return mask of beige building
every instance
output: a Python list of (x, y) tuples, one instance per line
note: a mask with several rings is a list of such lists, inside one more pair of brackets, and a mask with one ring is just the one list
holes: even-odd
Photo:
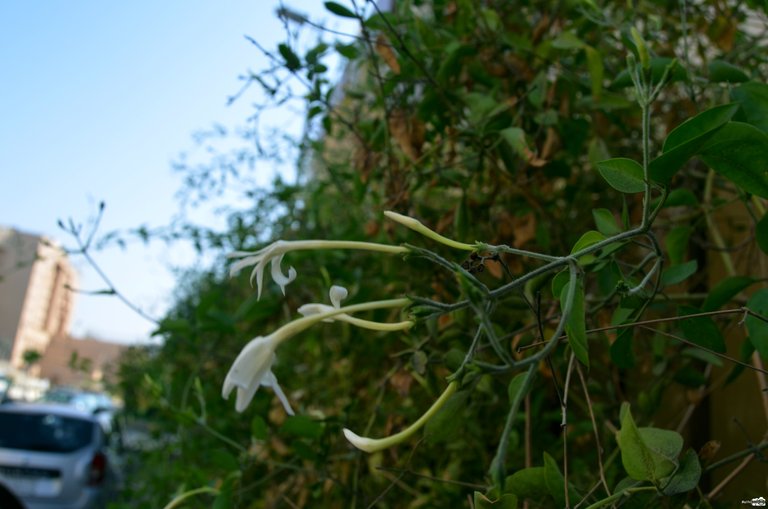
[(35, 351), (42, 355), (54, 336), (64, 337), (68, 335), (72, 316), (74, 293), (66, 288), (76, 285), (76, 274), (66, 255), (60, 247), (44, 237), (25, 233), (10, 228), (0, 227), (0, 360), (8, 360), (13, 367), (20, 368), (24, 366), (24, 354), (28, 351)]
[(98, 340), (93, 338), (80, 338), (76, 339), (65, 336), (57, 336), (52, 340), (39, 363), (40, 376), (49, 380), (52, 385), (61, 385), (94, 390), (102, 390), (107, 382), (114, 381), (120, 357), (128, 346)]

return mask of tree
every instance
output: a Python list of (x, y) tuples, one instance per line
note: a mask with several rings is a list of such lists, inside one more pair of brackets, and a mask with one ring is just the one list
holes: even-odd
[[(277, 182), (273, 191), (251, 191), (255, 207), (232, 214), (228, 233), (196, 236), (239, 251), (266, 246), (253, 262), (261, 299), (239, 279), (227, 279), (220, 269), (201, 275), (158, 328), (166, 341), (155, 355), (140, 360), (158, 433), (174, 433), (178, 464), (140, 472), (128, 496), (157, 506), (173, 485), (186, 502), (238, 507), (291, 503), (297, 506), (453, 507), (472, 496), (475, 506), (529, 507), (718, 505), (751, 496), (748, 485), (728, 492), (734, 481), (724, 472), (740, 459), (759, 457), (767, 438), (723, 441), (734, 453), (712, 452), (723, 438), (706, 416), (708, 397), (746, 380), (762, 406), (768, 336), (765, 279), (768, 130), (761, 112), (768, 110), (764, 35), (743, 28), (760, 6), (733, 2), (635, 2), (634, 8), (591, 2), (434, 2), (399, 2), (393, 12), (326, 1), (331, 14), (360, 20), (361, 35), (302, 48), (291, 37), (274, 51), (264, 50), (275, 65), (251, 78), (275, 102), (304, 100), (309, 126), (302, 141), (306, 175), (300, 186)], [(274, 387), (266, 372), (275, 374), (297, 414), (289, 417), (271, 391), (259, 389), (242, 415), (220, 398), (220, 388), (239, 350), (254, 336), (265, 338), (245, 358), (262, 367), (256, 380)], [(364, 331), (338, 314), (350, 308), (318, 302), (332, 284), (347, 286), (350, 302), (369, 305), (360, 317), (375, 323), (404, 324), (394, 333)], [(409, 429), (426, 412), (427, 425), (386, 442), (351, 440), (374, 454), (354, 452), (341, 431), (346, 428), (378, 436)], [(346, 79), (336, 86), (324, 59), (333, 49), (350, 60)], [(320, 322), (293, 334), (311, 320), (291, 319), (306, 304), (335, 323)], [(284, 254), (296, 272), (272, 272), (276, 286), (258, 273), (273, 258), (278, 270)], [(379, 303), (405, 297), (412, 303), (403, 315)], [(147, 453), (147, 465), (169, 452), (162, 447)], [(305, 239), (323, 239), (322, 250), (310, 250)], [(749, 470), (739, 465), (736, 478), (749, 479)], [(273, 367), (270, 355), (279, 346), (279, 361)], [(355, 245), (359, 240), (390, 248)], [(220, 161), (205, 175), (215, 178)]]

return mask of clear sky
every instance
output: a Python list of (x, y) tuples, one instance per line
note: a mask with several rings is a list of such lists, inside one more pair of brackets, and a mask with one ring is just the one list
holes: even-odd
[[(242, 125), (253, 110), (247, 97), (227, 107), (227, 99), (243, 85), (238, 76), (265, 67), (266, 59), (243, 37), (248, 34), (269, 50), (284, 39), (284, 26), (274, 13), (280, 2), (273, 0), (230, 0), (218, 3), (210, 0), (107, 2), (101, 0), (51, 1), (8, 0), (0, 3), (0, 225), (48, 236), (68, 246), (73, 243), (56, 225), (58, 219), (82, 221), (93, 215), (100, 200), (107, 202), (102, 231), (167, 224), (179, 207), (174, 196), (181, 186), (181, 176), (171, 171), (171, 162), (193, 145), (191, 135), (216, 123), (231, 127)], [(169, 250), (162, 245), (146, 248), (139, 244), (124, 250), (114, 249), (94, 254), (119, 290), (151, 315), (162, 316), (175, 283), (171, 268), (200, 263), (187, 249)], [(73, 327), (75, 335), (92, 334), (107, 340), (130, 342), (145, 339), (154, 326), (129, 310), (113, 297), (78, 296)], [(320, 0), (282, 2), (316, 21), (329, 21), (332, 27), (355, 31), (324, 10)], [(80, 287), (94, 291), (105, 287), (82, 260), (75, 260), (81, 275)], [(293, 171), (264, 164), (256, 169), (267, 184), (275, 171)], [(222, 224), (222, 218), (210, 213), (200, 219), (211, 225)]]

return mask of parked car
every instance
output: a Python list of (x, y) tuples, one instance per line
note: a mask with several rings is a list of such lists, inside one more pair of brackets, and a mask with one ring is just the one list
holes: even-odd
[(4, 375), (0, 375), (0, 404), (10, 401), (8, 394), (10, 388), (12, 384), (12, 379)]
[(110, 464), (104, 431), (93, 415), (68, 406), (36, 403), (9, 403), (0, 406), (0, 486), (13, 494), (28, 509), (103, 509), (111, 497), (117, 477)]
[(100, 423), (106, 433), (111, 433), (114, 423), (116, 409), (110, 397), (106, 394), (98, 392), (85, 391), (77, 389), (65, 387), (56, 387), (47, 391), (39, 401), (43, 402), (58, 403), (72, 406), (85, 412), (93, 414)]

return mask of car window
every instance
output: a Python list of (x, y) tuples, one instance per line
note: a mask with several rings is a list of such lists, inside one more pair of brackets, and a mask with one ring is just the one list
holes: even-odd
[(72, 452), (88, 445), (93, 439), (95, 423), (80, 419), (50, 414), (0, 413), (0, 448), (20, 449), (47, 452)]

